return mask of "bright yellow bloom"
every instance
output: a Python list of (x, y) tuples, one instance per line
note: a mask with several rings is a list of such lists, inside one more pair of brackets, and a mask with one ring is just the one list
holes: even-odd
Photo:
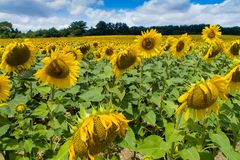
[(171, 47), (174, 43), (176, 40), (176, 38), (172, 36), (168, 36), (166, 40), (165, 41), (165, 45), (164, 43), (163, 50), (165, 51), (169, 51)]
[(138, 54), (137, 49), (132, 46), (130, 46), (126, 49), (121, 51), (117, 54), (116, 54), (112, 57), (110, 63), (111, 61), (113, 71), (116, 77), (116, 78), (120, 78), (124, 72), (140, 64), (141, 60), (141, 59)]
[(66, 54), (69, 53), (73, 55), (75, 60), (80, 61), (81, 60), (83, 56), (81, 52), (79, 51), (81, 50), (78, 50), (70, 46), (67, 46), (63, 48), (63, 52)]
[(0, 103), (2, 103), (6, 101), (8, 101), (6, 100), (10, 97), (11, 93), (10, 90), (11, 88), (10, 81), (7, 76), (1, 75), (0, 76)]
[(52, 51), (51, 57), (46, 57), (41, 61), (44, 63), (44, 67), (42, 69), (38, 70), (35, 76), (40, 79), (41, 82), (47, 83), (51, 86), (57, 87), (60, 88), (67, 88), (74, 85), (76, 82), (78, 75), (79, 69), (80, 71), (79, 62), (73, 59), (75, 58), (71, 55), (73, 54), (66, 54), (61, 52), (55, 51), (53, 53)]
[(85, 159), (89, 158), (92, 160), (94, 160), (94, 156), (103, 151), (113, 142), (117, 135), (124, 137), (126, 132), (128, 128), (128, 121), (122, 113), (118, 113), (111, 111), (107, 112), (105, 111), (97, 114), (93, 114), (89, 116), (84, 119), (78, 124), (79, 126), (75, 128), (75, 131), (72, 137), (71, 143), (69, 151), (69, 160), (75, 160), (76, 155), (78, 155), (82, 158)]
[(226, 74), (225, 78), (229, 83), (229, 88), (230, 92), (234, 93), (238, 91), (240, 88), (240, 65), (238, 65), (232, 69), (228, 74)]
[(102, 52), (104, 53), (102, 53), (104, 56), (105, 57), (108, 59), (112, 59), (111, 58), (115, 53), (115, 49), (113, 45), (114, 44), (110, 44), (106, 45), (106, 46), (102, 48)]
[(95, 60), (97, 61), (101, 61), (104, 57), (102, 50), (102, 48), (98, 48), (97, 50), (93, 52)]
[(186, 34), (183, 34), (179, 39), (175, 40), (175, 41), (172, 45), (170, 49), (173, 53), (173, 57), (176, 58), (181, 58), (185, 55), (190, 51), (191, 43), (191, 37)]
[(178, 100), (182, 104), (176, 111), (177, 116), (183, 109), (187, 108), (187, 109), (184, 116), (184, 120), (186, 121), (189, 119), (190, 113), (192, 113), (193, 119), (196, 120), (200, 120), (204, 118), (208, 115), (213, 111), (218, 114), (219, 108), (217, 100), (219, 96), (220, 97), (224, 99), (227, 99), (226, 94), (228, 86), (228, 84), (227, 80), (226, 80), (220, 76), (216, 75), (211, 79), (207, 81), (202, 82), (191, 87), (187, 92), (180, 96)]
[(159, 54), (162, 50), (161, 43), (162, 37), (161, 33), (159, 33), (155, 30), (157, 29), (152, 29), (149, 31), (148, 29), (146, 32), (142, 32), (142, 34), (141, 36), (137, 36), (136, 41), (135, 39), (137, 49), (140, 53), (143, 58), (150, 58)]
[(7, 45), (2, 57), (1, 68), (7, 73), (17, 73), (23, 70), (29, 69), (34, 62), (36, 53), (35, 47), (31, 44), (33, 43), (27, 42), (18, 43), (14, 42), (16, 43), (11, 43), (8, 45)]
[(210, 24), (210, 26), (208, 27), (206, 26), (202, 31), (202, 37), (204, 41), (209, 43), (211, 44), (216, 42), (219, 41), (219, 38), (221, 35), (222, 34), (220, 30), (220, 26)]

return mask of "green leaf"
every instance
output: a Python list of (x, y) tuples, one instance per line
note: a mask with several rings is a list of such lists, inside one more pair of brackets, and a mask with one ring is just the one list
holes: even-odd
[(34, 144), (32, 140), (30, 139), (26, 140), (25, 139), (23, 146), (26, 152), (31, 153), (32, 149), (34, 146)]
[(85, 92), (80, 95), (80, 98), (86, 101), (90, 101), (97, 102), (101, 101), (104, 97), (104, 95), (102, 93), (103, 88), (101, 87), (97, 87), (93, 88)]
[(48, 115), (49, 111), (49, 109), (48, 109), (46, 104), (45, 103), (41, 103), (34, 111), (33, 109), (32, 115), (40, 117), (46, 117)]
[(137, 151), (145, 155), (149, 155), (153, 157), (154, 159), (158, 159), (165, 156), (165, 155), (170, 149), (170, 145), (163, 141), (162, 138), (156, 135), (151, 135), (144, 139), (144, 141), (140, 143), (137, 147)]
[(125, 137), (121, 143), (120, 144), (121, 147), (125, 147), (133, 151), (135, 151), (136, 146), (136, 142), (135, 135), (132, 129), (129, 127)]
[(68, 158), (68, 152), (71, 144), (71, 140), (69, 139), (67, 140), (66, 141), (60, 148), (58, 152), (56, 158), (55, 156), (53, 160), (67, 160)]
[(0, 137), (4, 135), (8, 130), (10, 128), (10, 124), (6, 124), (0, 127)]
[(172, 123), (167, 123), (167, 125), (165, 127), (165, 132), (166, 142), (169, 143), (181, 141), (184, 137), (184, 136), (179, 134), (179, 131), (174, 128), (174, 124)]
[(165, 103), (164, 101), (165, 105), (163, 105), (163, 110), (165, 110), (167, 112), (168, 116), (169, 117), (170, 117), (174, 114), (176, 109), (178, 106), (179, 105), (177, 105), (172, 101), (165, 101)]
[(150, 102), (151, 102), (157, 105), (158, 106), (160, 106), (161, 101), (160, 98), (160, 94), (156, 92), (154, 92), (150, 100)]
[(198, 153), (196, 148), (194, 147), (190, 147), (192, 148), (185, 149), (179, 152), (180, 156), (185, 160), (200, 160), (200, 158), (199, 153)]
[(154, 126), (155, 126), (156, 122), (156, 113), (155, 115), (154, 111), (150, 110), (148, 113), (142, 116), (143, 120), (148, 123)]
[(50, 93), (51, 87), (47, 86), (37, 86), (36, 89), (41, 95), (45, 95)]
[(220, 149), (229, 160), (239, 160), (240, 158), (240, 153), (234, 151), (233, 147), (232, 147), (228, 138), (223, 132), (219, 132), (218, 134), (210, 134), (210, 136), (211, 140), (219, 146), (220, 146)]

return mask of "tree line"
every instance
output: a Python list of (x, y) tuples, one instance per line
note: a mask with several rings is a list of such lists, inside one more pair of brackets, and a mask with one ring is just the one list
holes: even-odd
[[(125, 23), (117, 22), (119, 23), (107, 23), (103, 21), (98, 22), (95, 27), (88, 28), (86, 22), (82, 21), (76, 21), (71, 23), (67, 28), (61, 29), (57, 29), (53, 27), (48, 29), (41, 29), (34, 31), (29, 30), (28, 32), (24, 33), (13, 27), (12, 23), (6, 21), (0, 22), (0, 38), (25, 38), (48, 37), (70, 37), (81, 36), (104, 35), (138, 35), (142, 33), (140, 32), (145, 30), (153, 28), (164, 35), (178, 35), (186, 33), (191, 34), (201, 34), (203, 28), (209, 24), (184, 25), (180, 25), (154, 26), (150, 27), (138, 26), (134, 26), (130, 27)], [(240, 29), (239, 25), (234, 27), (221, 27), (222, 34), (227, 35), (240, 35)]]

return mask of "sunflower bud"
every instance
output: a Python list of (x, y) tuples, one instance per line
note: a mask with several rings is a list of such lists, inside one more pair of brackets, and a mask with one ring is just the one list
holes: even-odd
[(26, 110), (26, 105), (24, 104), (18, 104), (15, 108), (16, 112), (20, 114), (25, 112)]

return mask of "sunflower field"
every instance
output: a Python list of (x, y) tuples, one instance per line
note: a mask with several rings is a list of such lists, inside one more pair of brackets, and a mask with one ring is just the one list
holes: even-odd
[(202, 32), (202, 36), (192, 36), (185, 34), (178, 36), (165, 36), (153, 29), (144, 31), (138, 36), (104, 36), (65, 38), (25, 39), (0, 39), (1, 68), (0, 81), (0, 160), (102, 160), (151, 160), (155, 159), (166, 160), (240, 160), (240, 37), (221, 35), (220, 27), (216, 25), (205, 26)]

